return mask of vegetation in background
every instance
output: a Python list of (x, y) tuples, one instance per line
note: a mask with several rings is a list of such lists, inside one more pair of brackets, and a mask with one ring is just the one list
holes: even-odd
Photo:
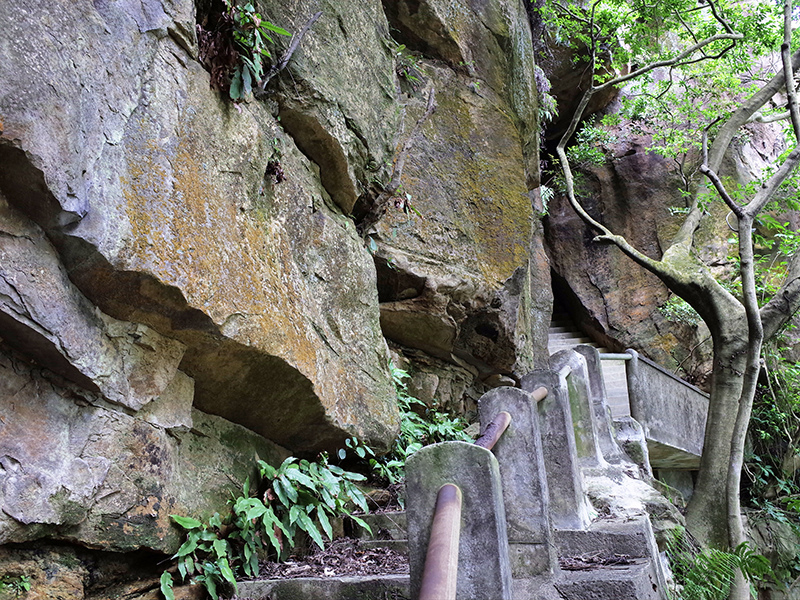
[(385, 456), (372, 458), (370, 463), (374, 472), (379, 478), (387, 481), (391, 484), (398, 483), (404, 479), (404, 469), (406, 460), (415, 452), (424, 446), (434, 443), (453, 440), (472, 441), (464, 431), (468, 425), (465, 420), (434, 409), (428, 408), (426, 404), (408, 393), (406, 379), (410, 376), (407, 372), (390, 364), (391, 373), (395, 386), (401, 418), (401, 431), (390, 453)]
[(680, 530), (668, 544), (667, 552), (677, 588), (669, 593), (670, 600), (727, 600), (736, 572), (740, 571), (751, 584), (768, 580), (775, 581), (775, 576), (767, 559), (754, 551), (746, 542), (741, 544), (730, 553), (716, 549), (703, 549), (691, 541), (687, 533)]
[[(333, 536), (332, 520), (346, 515), (369, 531), (369, 526), (359, 517), (351, 513), (356, 509), (368, 512), (365, 496), (356, 484), (367, 479), (363, 475), (346, 471), (328, 462), (327, 454), (323, 453), (313, 462), (289, 457), (277, 468), (259, 460), (260, 484), (252, 489), (248, 478), (241, 494), (230, 501), (231, 511), (225, 518), (216, 513), (205, 523), (190, 517), (171, 515), (173, 521), (187, 532), (186, 540), (172, 558), (176, 560), (179, 581), (191, 581), (203, 584), (212, 598), (216, 600), (223, 590), (235, 592), (237, 576), (257, 577), (259, 570), (258, 559), (268, 554), (278, 560), (284, 559), (297, 544), (299, 535), (305, 534), (320, 548), (324, 547), (323, 534), (330, 540)], [(173, 600), (173, 574), (166, 570), (161, 577), (161, 590), (167, 600)]]
[[(796, 168), (800, 162), (800, 116), (795, 79), (800, 59), (793, 1), (736, 3), (728, 0), (669, 0), (653, 3), (632, 3), (626, 0), (596, 0), (582, 5), (555, 0), (543, 9), (554, 41), (572, 48), (576, 59), (591, 77), (555, 150), (568, 201), (599, 242), (613, 245), (637, 264), (653, 274), (701, 315), (713, 339), (714, 363), (705, 446), (695, 491), (687, 508), (687, 524), (705, 545), (736, 550), (746, 538), (739, 500), (746, 435), (759, 375), (762, 343), (771, 339), (800, 307), (800, 253), (790, 248), (782, 269), (775, 269), (768, 289), (759, 289), (756, 263), (764, 251), (754, 231), (783, 199), (797, 194)], [(674, 238), (661, 242), (662, 256), (655, 258), (642, 252), (587, 210), (589, 196), (576, 185), (574, 169), (576, 132), (598, 123), (587, 112), (594, 95), (624, 88), (621, 95), (629, 97), (627, 118), (641, 121), (642, 132), (653, 135), (652, 149), (674, 163), (682, 179), (674, 193), (684, 204)], [(785, 151), (751, 184), (744, 184), (720, 174), (725, 154), (748, 140), (750, 122), (783, 119)], [(737, 294), (733, 294), (715, 278), (717, 269), (702, 262), (701, 241), (696, 234), (705, 220), (726, 213), (737, 253)], [(750, 596), (743, 575), (737, 574), (729, 598), (739, 600)], [(709, 211), (711, 203), (721, 203), (723, 210)], [(726, 473), (725, 487), (719, 485), (720, 473)]]

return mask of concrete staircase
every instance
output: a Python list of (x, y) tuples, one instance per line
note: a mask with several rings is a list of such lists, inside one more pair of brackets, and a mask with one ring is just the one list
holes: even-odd
[[(608, 405), (612, 414), (613, 419), (630, 416), (630, 409), (625, 360), (606, 360), (601, 357), (602, 374), (606, 389)], [(596, 347), (601, 355), (609, 354), (609, 350), (595, 343), (577, 328), (568, 315), (561, 313), (554, 313), (550, 325), (548, 337), (548, 350), (551, 355), (561, 350), (573, 348), (578, 345), (584, 344)]]

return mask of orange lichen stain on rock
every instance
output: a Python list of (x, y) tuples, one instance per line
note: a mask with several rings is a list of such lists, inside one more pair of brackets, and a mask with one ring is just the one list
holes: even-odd
[[(456, 258), (462, 266), (473, 265), (487, 281), (500, 285), (527, 261), (533, 224), (533, 212), (525, 183), (525, 164), (518, 132), (509, 117), (492, 105), (477, 104), (471, 97), (467, 102), (456, 94), (447, 97), (442, 93), (439, 110), (428, 126), (434, 129), (428, 136), (431, 141), (418, 144), (424, 148), (422, 158), (413, 157), (407, 165), (402, 182), (423, 214), (440, 213), (450, 222), (447, 226), (450, 231), (469, 238), (461, 243), (469, 248), (448, 249), (464, 255)], [(416, 225), (424, 237), (431, 239), (441, 236), (439, 219), (425, 219)]]
[[(163, 149), (153, 140), (140, 145), (135, 155), (129, 159), (124, 191), (131, 234), (126, 255), (131, 267), (154, 274), (161, 282), (179, 288), (190, 305), (201, 310), (221, 325), (233, 314), (245, 315), (244, 324), (234, 335), (235, 340), (283, 357), (307, 374), (316, 370), (315, 340), (310, 340), (301, 314), (302, 294), (297, 288), (289, 270), (294, 263), (288, 243), (278, 228), (256, 224), (238, 216), (234, 197), (246, 192), (240, 189), (220, 189), (208, 164), (216, 164), (212, 159), (192, 147), (192, 133), (184, 133), (179, 138), (179, 144), (176, 150)], [(168, 163), (164, 158), (165, 152), (171, 155)]]

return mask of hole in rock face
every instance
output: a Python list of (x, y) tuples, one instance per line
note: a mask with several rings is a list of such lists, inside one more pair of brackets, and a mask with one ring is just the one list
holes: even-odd
[(375, 257), (379, 303), (391, 302), (415, 298), (422, 294), (425, 284), (425, 279), (414, 274), (403, 271), (383, 258)]
[(497, 342), (498, 337), (499, 333), (495, 327), (491, 324), (485, 323), (479, 323), (475, 328), (475, 333), (479, 335), (489, 339), (493, 342)]

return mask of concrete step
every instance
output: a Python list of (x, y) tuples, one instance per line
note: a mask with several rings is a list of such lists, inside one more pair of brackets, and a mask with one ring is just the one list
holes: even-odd
[(588, 340), (590, 339), (580, 332), (569, 331), (563, 332), (550, 333), (548, 337), (550, 341), (551, 340)]
[(409, 575), (385, 575), (379, 576), (308, 578), (254, 580), (237, 582), (237, 597), (253, 600), (296, 600), (303, 599), (326, 600), (358, 599), (363, 600), (381, 600), (388, 598), (399, 600), (411, 600)]
[(659, 585), (652, 563), (647, 559), (635, 559), (630, 564), (615, 566), (607, 566), (575, 571), (563, 571), (558, 579), (554, 582), (554, 586), (565, 600), (665, 600), (666, 592)]

